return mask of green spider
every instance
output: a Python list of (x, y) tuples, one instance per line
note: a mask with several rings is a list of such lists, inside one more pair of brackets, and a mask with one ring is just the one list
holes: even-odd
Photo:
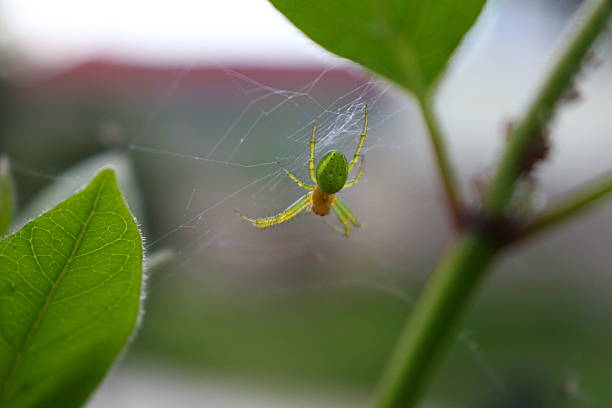
[[(314, 155), (317, 124), (313, 123), (312, 135), (310, 143), (309, 170), (310, 177), (314, 185), (309, 185), (302, 182), (292, 173), (285, 169), (286, 174), (299, 186), (309, 191), (281, 213), (270, 217), (262, 218), (249, 218), (236, 211), (242, 218), (248, 221), (256, 228), (265, 228), (280, 224), (291, 219), (307, 208), (316, 214), (322, 216), (328, 215), (333, 209), (345, 229), (333, 228), (346, 236), (350, 236), (350, 222), (356, 227), (361, 226), (349, 208), (336, 194), (344, 188), (352, 186), (358, 182), (364, 173), (365, 169), (361, 152), (367, 134), (368, 116), (368, 109), (367, 104), (364, 109), (364, 123), (356, 151), (350, 163), (342, 153), (335, 151), (329, 152), (323, 156), (315, 170), (315, 160)], [(362, 164), (356, 177), (352, 180), (347, 182), (348, 175), (362, 157)]]

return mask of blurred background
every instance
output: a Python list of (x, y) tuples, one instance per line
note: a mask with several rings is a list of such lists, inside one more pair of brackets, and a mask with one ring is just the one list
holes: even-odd
[[(110, 163), (119, 170), (122, 187), (146, 237), (146, 250), (151, 259), (172, 252), (170, 260), (148, 272), (142, 324), (129, 350), (91, 401), (88, 407), (366, 407), (385, 362), (418, 293), (448, 241), (449, 233), (428, 142), (413, 99), (351, 64), (326, 53), (303, 36), (264, 0), (206, 1), (41, 1), (5, 0), (0, 4), (0, 151), (9, 155), (15, 170), (22, 221), (32, 218), (86, 182), (97, 169)], [(426, 407), (612, 407), (612, 204), (603, 204), (587, 216), (507, 253), (496, 265), (473, 304), (428, 396)], [(579, 4), (578, 0), (492, 0), (456, 55), (439, 89), (438, 108), (466, 194), (476, 198), (475, 183), (488, 177), (504, 144), (504, 128), (529, 100), (569, 19)], [(564, 105), (552, 129), (553, 150), (550, 159), (538, 168), (533, 211), (541, 208), (572, 188), (611, 168), (612, 136), (612, 33), (605, 32), (577, 80), (580, 99)], [(277, 162), (306, 180), (309, 136), (313, 119), (319, 122), (317, 156), (332, 148), (352, 156), (362, 124), (364, 103), (370, 106), (370, 124), (365, 147), (367, 171), (362, 182), (341, 194), (363, 224), (347, 239), (330, 229), (321, 218), (308, 213), (275, 228), (259, 232), (235, 215), (234, 209), (256, 218), (281, 212), (304, 192), (285, 176)]]

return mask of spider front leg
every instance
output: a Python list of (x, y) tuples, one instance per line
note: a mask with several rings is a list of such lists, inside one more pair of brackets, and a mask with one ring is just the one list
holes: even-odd
[(309, 171), (310, 177), (313, 183), (317, 186), (317, 181), (315, 171), (315, 151), (317, 123), (316, 120), (313, 123), (311, 139), (309, 149)]
[(363, 155), (362, 154), (361, 166), (356, 177), (353, 180), (346, 182), (343, 188), (350, 187), (359, 182), (365, 171), (365, 159)]
[(312, 205), (312, 193), (307, 193), (295, 202), (284, 211), (281, 213), (274, 216), (263, 218), (250, 218), (243, 215), (237, 210), (235, 210), (238, 215), (247, 221), (248, 221), (256, 228), (265, 228), (280, 224), (296, 216), (305, 209)]
[(364, 142), (367, 135), (368, 119), (368, 107), (366, 104), (364, 107), (364, 122), (362, 132), (361, 131), (359, 142), (355, 153), (349, 165), (349, 171), (353, 169), (359, 159)]

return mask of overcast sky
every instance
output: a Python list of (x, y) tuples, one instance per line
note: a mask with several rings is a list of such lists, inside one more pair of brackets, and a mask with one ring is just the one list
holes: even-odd
[(329, 58), (326, 53), (315, 46), (293, 27), (265, 0), (233, 0), (229, 1), (197, 0), (15, 0), (3, 0), (0, 6), (5, 27), (18, 47), (30, 57), (43, 62), (68, 62), (90, 57), (110, 56), (138, 60), (199, 63), (213, 61), (217, 63), (240, 62), (263, 62), (280, 58), (302, 64), (310, 62), (317, 64)]

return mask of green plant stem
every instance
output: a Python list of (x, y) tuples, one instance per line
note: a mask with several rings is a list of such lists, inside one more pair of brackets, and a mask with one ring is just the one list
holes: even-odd
[(457, 180), (447, 152), (442, 131), (437, 118), (434, 112), (430, 99), (426, 97), (419, 97), (418, 100), (429, 135), (433, 149), (435, 159), (442, 182), (443, 189), (450, 216), (451, 221), (456, 229), (458, 229), (460, 222), (461, 203), (457, 189)]
[(553, 68), (520, 122), (515, 126), (506, 150), (498, 167), (485, 203), (487, 211), (492, 215), (501, 215), (504, 211), (507, 204), (513, 192), (515, 183), (520, 175), (520, 164), (529, 145), (540, 136), (543, 128), (551, 118), (555, 111), (556, 106), (571, 83), (575, 74), (580, 68), (582, 59), (588, 51), (591, 45), (608, 21), (612, 4), (612, 0), (592, 0), (586, 2), (579, 10), (569, 29), (569, 34), (563, 37), (561, 47), (553, 64)]
[(585, 210), (600, 201), (605, 196), (612, 193), (612, 174), (607, 174), (595, 182), (591, 182), (588, 186), (579, 188), (576, 192), (569, 194), (571, 198), (567, 199), (564, 203), (558, 204), (540, 214), (534, 221), (529, 224), (521, 231), (513, 242), (522, 241), (549, 229), (569, 219)]
[(411, 315), (399, 341), (399, 346), (391, 357), (390, 364), (380, 385), (376, 408), (405, 408), (414, 406), (419, 400), (434, 367), (434, 362), (439, 358), (444, 346), (483, 275), (498, 249), (492, 244), (492, 240), (480, 234), (470, 233), (462, 236), (448, 252), (433, 275), (428, 281), (419, 301)]
[[(375, 402), (376, 408), (412, 408), (419, 402), (423, 392), (448, 339), (486, 272), (487, 268), (501, 248), (495, 245), (497, 236), (494, 228), (486, 225), (477, 231), (464, 230), (428, 282), (405, 327), (379, 387)], [(520, 174), (520, 165), (532, 142), (540, 137), (542, 129), (550, 119), (558, 102), (569, 85), (589, 47), (606, 24), (612, 5), (612, 0), (593, 0), (581, 6), (569, 35), (564, 38), (563, 47), (553, 67), (523, 119), (517, 125), (491, 185), (481, 217), (487, 221), (503, 214), (513, 194), (515, 183)], [(438, 162), (448, 196), (455, 197), (452, 177), (437, 125), (426, 100), (421, 100), (421, 107), (432, 136)], [(560, 219), (567, 218), (574, 209)], [(589, 199), (580, 201), (587, 203)]]

